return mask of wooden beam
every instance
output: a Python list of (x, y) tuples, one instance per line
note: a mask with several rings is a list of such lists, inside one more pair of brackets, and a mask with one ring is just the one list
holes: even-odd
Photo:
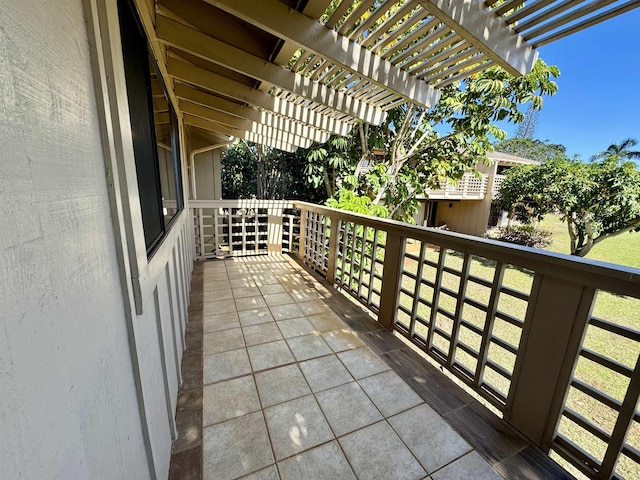
[(327, 141), (329, 137), (329, 133), (309, 126), (274, 114), (270, 112), (262, 111), (246, 106), (238, 104), (234, 102), (193, 88), (183, 83), (176, 83), (175, 93), (179, 100), (186, 100), (193, 103), (229, 114), (238, 119), (244, 119), (259, 124), (264, 124), (276, 129), (285, 131), (318, 142), (323, 143)]
[(263, 137), (257, 134), (250, 132), (245, 132), (222, 125), (215, 122), (191, 115), (185, 113), (184, 118), (185, 124), (205, 130), (251, 141), (255, 143), (259, 143), (267, 146), (292, 153), (296, 151), (298, 147), (297, 145), (288, 144), (281, 140)]
[(528, 45), (525, 40), (511, 29), (508, 24), (481, 1), (473, 0), (460, 0), (453, 2), (449, 0), (416, 0), (422, 7), (435, 17), (439, 19), (464, 39), (473, 45), (510, 73), (517, 76), (523, 75), (531, 71), (538, 57), (538, 52)]
[(386, 118), (386, 112), (380, 109), (350, 97), (272, 63), (267, 62), (244, 51), (220, 41), (171, 19), (158, 15), (156, 19), (156, 33), (160, 41), (194, 55), (256, 79), (273, 85), (350, 116), (372, 124), (378, 125)]
[(170, 56), (167, 66), (170, 75), (175, 78), (210, 91), (232, 98), (236, 100), (277, 114), (316, 128), (340, 135), (347, 135), (351, 129), (352, 125), (309, 109), (303, 106), (252, 88), (207, 70), (196, 67), (189, 63)]
[(360, 76), (367, 78), (371, 83), (403, 97), (408, 101), (427, 107), (435, 105), (440, 97), (440, 91), (397, 67), (354, 42), (301, 13), (294, 10), (277, 0), (261, 0), (260, 9), (255, 8), (255, 0), (204, 0), (207, 2), (278, 37), (296, 44), (308, 51), (313, 52), (335, 64), (339, 65)]
[(251, 131), (252, 123), (250, 120), (241, 119), (241, 118), (206, 107), (186, 101), (180, 99), (180, 110), (184, 113), (196, 116), (207, 120), (211, 120), (224, 125), (241, 130), (247, 131)]
[[(182, 112), (207, 120), (239, 130), (244, 132), (257, 134), (265, 138), (277, 139), (289, 144), (300, 146), (307, 148), (312, 144), (313, 140), (300, 136), (288, 131), (282, 130), (266, 124), (243, 119), (215, 110), (186, 101), (180, 101), (180, 107)], [(233, 136), (243, 136), (238, 134)]]

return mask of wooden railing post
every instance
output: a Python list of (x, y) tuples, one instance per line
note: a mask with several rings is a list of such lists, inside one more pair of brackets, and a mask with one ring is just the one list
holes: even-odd
[(275, 252), (280, 253), (282, 252), (283, 232), (283, 203), (279, 201), (270, 201), (267, 210), (268, 219), (267, 224), (267, 248), (269, 252)]
[(404, 257), (405, 238), (396, 234), (388, 233), (386, 238), (385, 251), (380, 299), (380, 307), (378, 315), (378, 320), (383, 326), (389, 330), (393, 330), (395, 323), (398, 304), (398, 294), (401, 282), (401, 275)]
[(329, 216), (330, 222), (330, 226), (328, 259), (327, 280), (331, 285), (335, 284), (336, 278), (336, 268), (338, 244), (338, 231), (339, 219), (333, 216)]
[(300, 224), (299, 231), (300, 229), (299, 238), (299, 248), (297, 254), (298, 258), (302, 261), (304, 261), (305, 255), (306, 233), (307, 225), (306, 227), (307, 211), (305, 208), (300, 208)]
[(504, 418), (537, 445), (548, 451), (555, 430), (582, 343), (595, 293), (593, 288), (548, 275), (536, 274), (534, 280), (506, 407)]

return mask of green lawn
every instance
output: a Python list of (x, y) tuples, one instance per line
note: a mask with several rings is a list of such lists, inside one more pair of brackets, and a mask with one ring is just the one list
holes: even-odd
[[(607, 239), (595, 246), (586, 258), (605, 261), (622, 265), (640, 268), (640, 232), (634, 232), (621, 234)], [(541, 228), (552, 231), (553, 234), (551, 238), (552, 243), (547, 249), (562, 253), (569, 253), (569, 241), (566, 223), (562, 222), (558, 216), (552, 215), (548, 215), (540, 224)]]

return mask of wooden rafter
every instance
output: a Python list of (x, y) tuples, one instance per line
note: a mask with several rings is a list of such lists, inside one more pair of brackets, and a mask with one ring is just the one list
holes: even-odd
[[(313, 52), (325, 61), (329, 61), (365, 78), (370, 82), (397, 94), (409, 101), (428, 107), (434, 105), (439, 98), (439, 92), (429, 85), (388, 62), (345, 37), (308, 17), (289, 8), (277, 0), (261, 0), (261, 9), (256, 9), (254, 0), (205, 0), (209, 3), (274, 35), (298, 45), (308, 52)], [(373, 14), (370, 19), (376, 18)]]
[(156, 33), (160, 41), (169, 45), (248, 76), (305, 97), (317, 103), (372, 124), (380, 124), (387, 114), (382, 110), (354, 99), (328, 88), (309, 79), (243, 51), (169, 18), (158, 15), (156, 19)]
[(346, 123), (314, 111), (285, 99), (279, 98), (269, 94), (249, 87), (212, 72), (194, 66), (177, 58), (169, 57), (167, 64), (167, 69), (170, 75), (174, 78), (233, 99), (238, 101), (273, 113), (306, 125), (340, 135), (347, 135), (353, 126)]

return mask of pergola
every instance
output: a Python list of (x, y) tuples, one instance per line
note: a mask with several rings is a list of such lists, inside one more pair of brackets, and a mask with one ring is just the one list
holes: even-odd
[(151, 42), (161, 67), (173, 79), (172, 92), (191, 135), (200, 137), (211, 144), (223, 144), (236, 137), (288, 151), (326, 141), (330, 134), (346, 135), (358, 120), (380, 125), (389, 110), (405, 102), (429, 108), (438, 101), (441, 88), (496, 64), (517, 76), (531, 71), (538, 55), (536, 48), (640, 6), (639, 0), (626, 1), (598, 0), (590, 2), (557, 0), (456, 1), (435, 0), (363, 1), (341, 0), (160, 0), (142, 14), (144, 23), (154, 24), (158, 42)]

